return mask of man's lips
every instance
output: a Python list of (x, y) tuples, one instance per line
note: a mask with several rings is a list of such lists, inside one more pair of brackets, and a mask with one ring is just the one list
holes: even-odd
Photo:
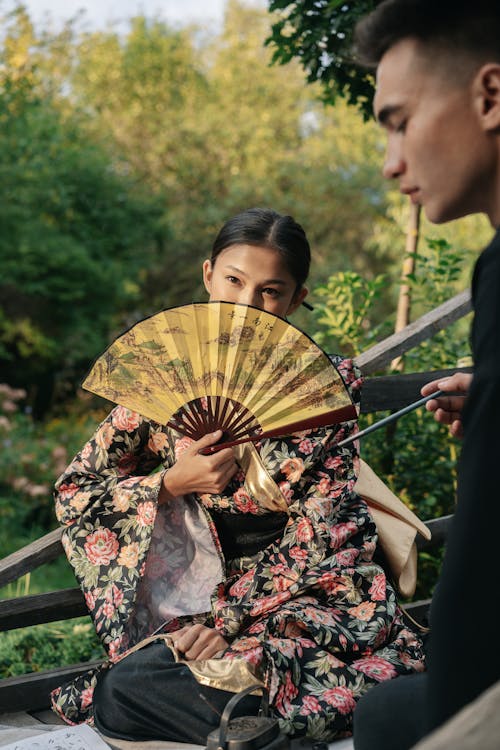
[(401, 191), (402, 193), (409, 196), (409, 197), (413, 204), (420, 203), (419, 196), (420, 192), (419, 188), (403, 188), (402, 186)]

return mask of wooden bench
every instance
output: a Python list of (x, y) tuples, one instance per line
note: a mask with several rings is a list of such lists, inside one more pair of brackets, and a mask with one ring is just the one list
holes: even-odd
[[(467, 313), (470, 309), (470, 295), (465, 291), (409, 326), (405, 330), (386, 339), (358, 357), (356, 361), (365, 376), (384, 369), (395, 358)], [(18, 597), (0, 601), (0, 631), (4, 631), (73, 618), (88, 614), (82, 593), (78, 587), (45, 593)], [(46, 709), (49, 704), (49, 694), (52, 689), (94, 666), (95, 661), (0, 680), (0, 713), (5, 712)], [(361, 413), (366, 414), (398, 409), (419, 398), (421, 386), (427, 381), (453, 373), (456, 369), (433, 372), (367, 377), (362, 392)], [(44, 564), (53, 561), (63, 553), (61, 542), (62, 529), (58, 528), (0, 561), (0, 588)], [(445, 540), (451, 517), (447, 516), (425, 522), (433, 535), (430, 542), (418, 538), (417, 544), (420, 550), (441, 545)], [(407, 612), (419, 622), (424, 623), (430, 600), (423, 600), (404, 605)]]

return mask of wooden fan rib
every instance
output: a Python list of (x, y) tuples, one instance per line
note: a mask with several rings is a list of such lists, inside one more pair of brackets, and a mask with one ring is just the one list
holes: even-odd
[[(230, 403), (229, 399), (223, 397), (219, 397), (219, 401), (218, 423), (221, 427), (224, 423), (228, 409), (229, 409)], [(224, 401), (222, 408), (220, 411), (220, 402)]]
[(195, 438), (195, 434), (192, 427), (188, 426), (181, 420), (177, 420), (173, 418), (166, 423), (166, 425), (174, 430), (179, 433), (194, 440)]
[(218, 414), (220, 406), (220, 397), (216, 396), (207, 398), (207, 404), (209, 419), (209, 423), (213, 426), (212, 431), (214, 431), (219, 423), (219, 419)]
[(195, 440), (205, 434), (204, 426), (191, 401), (181, 406), (181, 409), (176, 412), (168, 423), (170, 426), (175, 425), (176, 430)]
[(357, 418), (357, 413), (354, 405), (350, 405), (331, 412), (291, 423), (285, 426), (267, 430), (257, 435), (249, 436), (235, 440), (226, 442), (218, 443), (203, 450), (203, 454), (212, 454), (224, 448), (231, 447), (249, 442), (258, 442), (265, 439), (276, 437), (281, 437), (321, 427), (331, 426)]
[(198, 431), (203, 431), (207, 423), (207, 419), (203, 410), (200, 406), (199, 400), (194, 400), (186, 404), (184, 408), (189, 411), (192, 420), (196, 427)]
[(247, 429), (249, 425), (253, 423), (255, 426), (252, 431), (261, 427), (252, 413), (244, 420), (245, 414), (241, 414), (236, 411), (232, 423), (225, 429), (236, 438), (241, 437), (246, 434), (250, 434), (250, 430)]
[(207, 410), (204, 415), (204, 423), (206, 427), (206, 432), (213, 432), (219, 429), (219, 420), (217, 414), (217, 404), (215, 413), (212, 408), (211, 409), (213, 401), (219, 398), (216, 396), (207, 396)]
[(222, 428), (227, 432), (232, 433), (235, 425), (241, 417), (239, 409), (240, 405), (228, 400), (229, 405), (230, 405), (223, 423), (224, 427)]

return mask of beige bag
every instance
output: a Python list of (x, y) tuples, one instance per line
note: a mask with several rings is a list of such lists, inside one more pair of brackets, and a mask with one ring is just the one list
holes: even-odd
[(375, 473), (366, 462), (360, 459), (360, 470), (354, 491), (364, 499), (376, 525), (380, 544), (389, 565), (399, 592), (405, 597), (411, 597), (415, 592), (417, 577), (417, 552), (415, 540), (417, 532), (429, 541), (431, 533), (425, 525), (389, 488)]

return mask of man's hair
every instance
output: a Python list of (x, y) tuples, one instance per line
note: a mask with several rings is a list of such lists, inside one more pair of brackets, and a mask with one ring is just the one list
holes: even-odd
[(366, 68), (376, 68), (381, 59), (388, 50), (403, 39), (414, 38), (430, 50), (445, 53), (453, 65), (453, 55), (466, 56), (481, 62), (500, 62), (500, 0), (386, 0), (358, 22), (355, 32), (354, 52), (359, 63)]

